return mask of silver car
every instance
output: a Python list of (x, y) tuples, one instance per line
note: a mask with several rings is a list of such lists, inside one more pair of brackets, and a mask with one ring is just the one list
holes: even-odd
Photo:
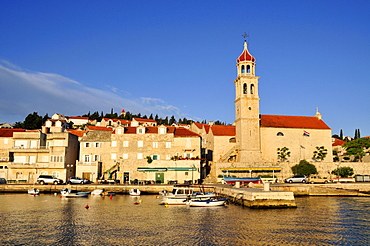
[(305, 175), (294, 175), (293, 177), (286, 179), (285, 178), (285, 183), (306, 183), (307, 181), (307, 179)]

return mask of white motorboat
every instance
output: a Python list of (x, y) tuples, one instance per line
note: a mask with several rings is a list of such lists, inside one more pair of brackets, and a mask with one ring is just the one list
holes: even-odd
[(129, 191), (130, 196), (140, 196), (141, 192), (139, 189), (135, 188), (131, 189)]
[(91, 193), (89, 192), (81, 192), (74, 190), (69, 189), (65, 188), (67, 189), (62, 189), (61, 191), (61, 195), (62, 197), (71, 198), (78, 198), (89, 197), (87, 196)]
[(38, 190), (40, 189), (34, 188), (30, 188), (32, 189), (28, 189), (28, 194), (31, 195), (38, 195), (40, 191)]
[(192, 199), (186, 202), (186, 206), (187, 205), (191, 207), (209, 207), (222, 206), (226, 205), (227, 199), (228, 198), (218, 198), (220, 199), (215, 198), (212, 198), (208, 199)]
[(172, 191), (172, 192), (167, 193), (162, 191), (160, 194), (161, 195), (160, 204), (169, 205), (186, 205), (187, 200), (198, 199), (205, 199), (214, 198), (215, 194), (212, 192), (203, 192), (206, 187), (202, 186), (186, 185), (175, 185)]
[(96, 189), (92, 191), (91, 194), (92, 195), (97, 196), (101, 196), (104, 191), (103, 189)]

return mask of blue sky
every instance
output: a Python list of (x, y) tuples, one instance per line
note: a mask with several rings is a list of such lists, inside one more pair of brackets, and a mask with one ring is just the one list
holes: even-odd
[(333, 129), (333, 134), (338, 134), (342, 128), (345, 135), (353, 136), (355, 129), (360, 128), (362, 136), (370, 135), (369, 59), (370, 55), (369, 43), (370, 1), (314, 1), (216, 1), (55, 1), (15, 1), (1, 0), (0, 7), (0, 122), (23, 121), (28, 114), (36, 111), (41, 115), (58, 113), (74, 116), (96, 111), (109, 113), (112, 107), (118, 113), (122, 108), (133, 113), (154, 114), (192, 119), (231, 123), (235, 120), (234, 103), (235, 94), (233, 81), (236, 77), (235, 61), (243, 49), (243, 32), (248, 33), (249, 50), (257, 59), (256, 74), (261, 77), (259, 81), (261, 114), (313, 116), (317, 107), (328, 125)]

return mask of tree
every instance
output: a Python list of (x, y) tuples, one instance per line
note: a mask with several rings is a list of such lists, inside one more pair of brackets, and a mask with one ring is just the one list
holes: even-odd
[(296, 176), (297, 174), (304, 175), (308, 176), (312, 174), (317, 174), (317, 170), (315, 166), (315, 165), (312, 164), (305, 160), (301, 160), (299, 163), (291, 168), (292, 171)]
[(370, 148), (370, 138), (361, 138), (343, 144), (342, 146), (345, 148), (346, 148), (347, 155), (352, 155), (356, 157), (361, 163), (362, 161), (362, 157), (366, 155), (366, 153), (369, 153), (369, 151), (366, 152), (367, 149)]
[(341, 167), (339, 168), (338, 166), (338, 168), (332, 171), (331, 174), (333, 174), (339, 177), (347, 178), (348, 177), (353, 175), (354, 173), (354, 172), (353, 168), (349, 167)]
[(342, 139), (343, 141), (343, 130), (341, 128), (340, 133), (339, 137), (341, 141)]
[(290, 153), (289, 148), (285, 147), (281, 147), (283, 148), (277, 148), (278, 161), (279, 160), (281, 162), (285, 162), (287, 159), (287, 157), (290, 157), (291, 151)]
[(315, 161), (320, 161), (324, 160), (327, 154), (327, 149), (322, 146), (320, 147), (316, 146), (316, 151), (313, 152), (313, 157), (311, 158)]
[(25, 119), (24, 123), (24, 128), (27, 129), (31, 130), (36, 129), (41, 129), (41, 128), (43, 124), (43, 118), (40, 116), (39, 116), (37, 112), (33, 112), (33, 113), (28, 115)]

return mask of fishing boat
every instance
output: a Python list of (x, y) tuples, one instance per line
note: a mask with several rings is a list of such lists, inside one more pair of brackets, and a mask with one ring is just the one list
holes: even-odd
[(65, 188), (61, 190), (61, 195), (62, 197), (71, 198), (78, 198), (89, 197), (87, 196), (91, 193), (89, 192), (80, 192), (78, 191)]
[(131, 189), (129, 191), (130, 196), (140, 196), (141, 192), (139, 189), (135, 188)]
[(202, 186), (186, 185), (175, 185), (173, 188), (172, 192), (165, 193), (164, 191), (160, 192), (161, 197), (160, 202), (160, 204), (169, 205), (186, 205), (186, 202), (191, 199), (206, 199), (213, 198), (215, 197), (215, 193), (211, 192), (206, 192), (204, 191), (206, 187)]
[(28, 189), (28, 194), (31, 195), (38, 195), (40, 191), (38, 190), (40, 189), (34, 188), (30, 188), (32, 189)]
[(191, 199), (185, 203), (189, 206), (192, 207), (211, 207), (222, 206), (226, 205), (227, 199), (228, 198), (212, 198), (208, 199)]
[(262, 182), (262, 181), (260, 177), (230, 177), (224, 176), (223, 178), (225, 182), (225, 183), (230, 184), (235, 184), (236, 182), (240, 182), (240, 184), (249, 184), (247, 183), (261, 184)]

